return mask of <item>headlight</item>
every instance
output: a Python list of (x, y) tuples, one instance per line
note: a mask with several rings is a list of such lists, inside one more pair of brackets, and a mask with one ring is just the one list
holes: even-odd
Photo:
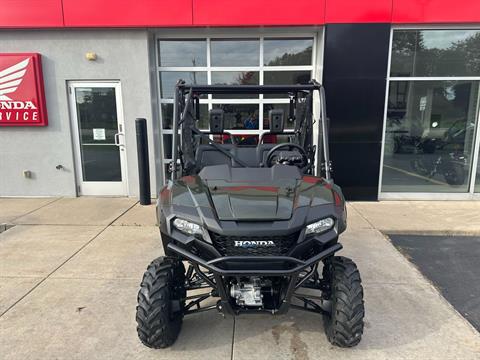
[(321, 220), (311, 224), (307, 225), (305, 234), (317, 233), (321, 233), (326, 231), (332, 228), (334, 224), (334, 220), (332, 218), (328, 217)]
[(173, 222), (174, 227), (178, 229), (178, 230), (187, 234), (194, 235), (201, 235), (203, 234), (202, 227), (199, 225), (183, 219), (176, 218)]

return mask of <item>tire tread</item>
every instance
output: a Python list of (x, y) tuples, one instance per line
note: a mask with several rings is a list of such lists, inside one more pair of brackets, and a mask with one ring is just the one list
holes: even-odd
[[(181, 328), (183, 317), (183, 312), (171, 313), (171, 302), (173, 297), (179, 297), (177, 293), (184, 298), (185, 294), (184, 284), (185, 278), (183, 264), (175, 259), (166, 257), (161, 257), (154, 260), (148, 267), (143, 277), (137, 297), (137, 309), (136, 313), (137, 331), (138, 336), (142, 343), (147, 346), (153, 348), (165, 348), (173, 344), (177, 338)], [(177, 288), (181, 290), (174, 290)]]
[(326, 264), (324, 274), (330, 277), (332, 309), (332, 313), (325, 317), (325, 327), (328, 340), (334, 345), (341, 347), (353, 347), (359, 343), (363, 334), (364, 322), (364, 312), (363, 289), (359, 272), (357, 266), (351, 259), (340, 256), (334, 256)]

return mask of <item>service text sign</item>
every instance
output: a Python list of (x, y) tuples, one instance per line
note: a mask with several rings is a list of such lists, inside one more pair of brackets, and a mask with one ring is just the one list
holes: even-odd
[(0, 126), (46, 126), (48, 122), (46, 109), (41, 60), (41, 55), (36, 53), (12, 54), (0, 53)]

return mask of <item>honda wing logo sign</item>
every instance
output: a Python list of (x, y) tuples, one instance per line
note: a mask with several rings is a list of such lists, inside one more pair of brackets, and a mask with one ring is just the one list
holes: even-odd
[(0, 126), (43, 126), (47, 125), (47, 115), (46, 110), (41, 63), (41, 58), (39, 54), (0, 54)]
[(18, 87), (22, 81), (24, 76), (26, 72), (26, 68), (30, 61), (30, 59), (28, 58), (20, 62), (1, 71), (0, 72), (0, 100), (7, 101), (12, 101), (12, 99), (5, 95), (17, 91)]

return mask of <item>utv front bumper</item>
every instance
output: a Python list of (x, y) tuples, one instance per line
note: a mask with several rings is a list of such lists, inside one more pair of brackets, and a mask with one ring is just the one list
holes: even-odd
[(305, 260), (301, 260), (295, 257), (287, 256), (223, 256), (210, 260), (206, 260), (173, 243), (168, 243), (167, 248), (186, 260), (199, 265), (207, 269), (211, 272), (223, 276), (289, 276), (297, 274), (327, 257), (342, 249), (342, 245), (338, 243), (333, 244), (317, 254)]
[(236, 250), (218, 249), (215, 244), (193, 236), (189, 236), (173, 229), (172, 234), (168, 235), (163, 232), (161, 233), (163, 245), (166, 255), (175, 256), (199, 265), (213, 273), (223, 276), (288, 276), (299, 273), (342, 249), (342, 245), (338, 243), (338, 234), (335, 228), (323, 233), (306, 237), (303, 233), (291, 244), (289, 249), (280, 253), (274, 253), (275, 249), (270, 253), (262, 252), (266, 255), (257, 255), (261, 252), (255, 249), (240, 253)]

